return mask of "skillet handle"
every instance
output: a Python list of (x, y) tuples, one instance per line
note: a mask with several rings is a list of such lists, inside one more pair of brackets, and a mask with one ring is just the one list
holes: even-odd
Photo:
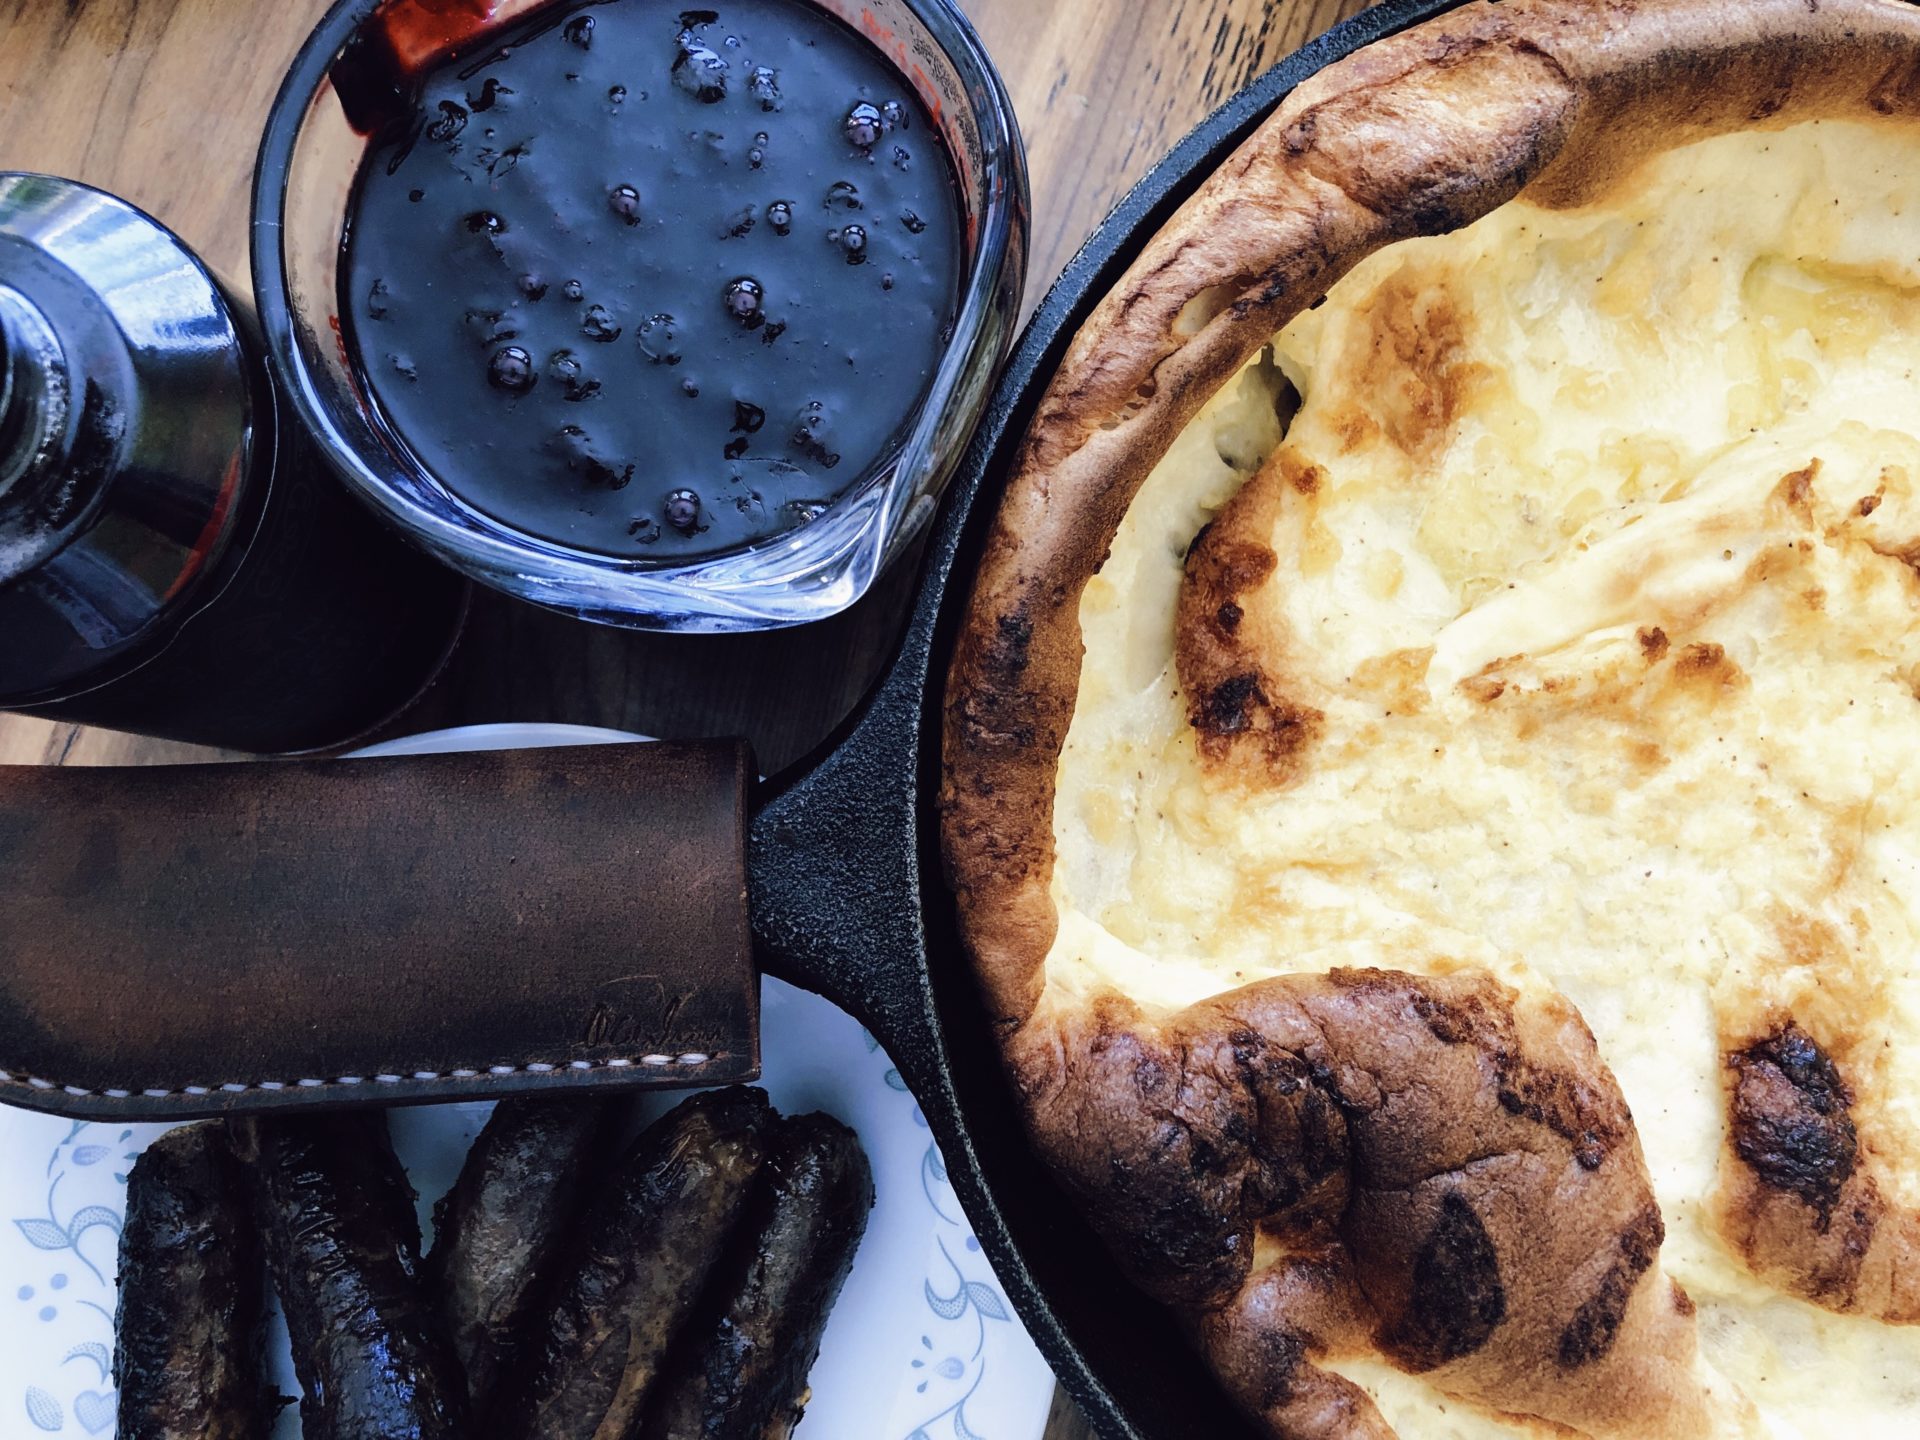
[(748, 851), (753, 935), (765, 969), (786, 981), (823, 995), (859, 1019), (887, 1051), (923, 1106), (937, 1105), (947, 1083), (945, 1054), (926, 957), (919, 826), (919, 686), (926, 658), (911, 636), (905, 652), (844, 733), (814, 762), (797, 768), (763, 797), (751, 827)]
[(0, 768), (0, 1100), (76, 1116), (169, 1119), (293, 1106), (436, 1100), (641, 1084), (697, 1085), (752, 1078), (758, 1073), (757, 997), (747, 927), (744, 866), (745, 790), (753, 768), (744, 744), (640, 745), (341, 761), (121, 769)]

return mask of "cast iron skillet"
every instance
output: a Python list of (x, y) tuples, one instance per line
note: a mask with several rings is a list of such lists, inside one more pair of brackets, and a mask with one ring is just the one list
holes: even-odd
[(863, 1020), (897, 1063), (941, 1144), (952, 1183), (1012, 1303), (1065, 1386), (1106, 1440), (1252, 1440), (1253, 1432), (1188, 1349), (1167, 1316), (1119, 1277), (1102, 1246), (1030, 1152), (941, 879), (938, 825), (942, 685), (972, 576), (1003, 482), (1040, 398), (1082, 322), (1173, 212), (1300, 81), (1359, 47), (1452, 8), (1462, 0), (1385, 0), (1306, 45), (1224, 105), (1172, 150), (1118, 206), (1060, 276), (1018, 344), (943, 509), (925, 562), (927, 569), (901, 652), (865, 705), (819, 755), (774, 779), (750, 828), (751, 927), (770, 971), (831, 998)]

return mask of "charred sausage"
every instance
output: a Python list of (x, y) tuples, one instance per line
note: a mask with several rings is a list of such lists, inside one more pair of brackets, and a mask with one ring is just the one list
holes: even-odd
[(681, 1328), (743, 1213), (762, 1163), (773, 1116), (763, 1093), (737, 1087), (700, 1095), (683, 1103), (643, 1134), (583, 1224), (582, 1245), (530, 1344), (529, 1360), (505, 1405), (501, 1440), (631, 1440), (671, 1340)]
[(829, 1316), (865, 1230), (875, 1195), (869, 1164), (853, 1132), (831, 1117), (815, 1114), (787, 1120), (778, 1128), (746, 1226), (684, 1339), (678, 1344), (644, 1431), (647, 1440), (786, 1440), (803, 1413), (807, 1381)]
[(393, 1151), (383, 1115), (361, 1112), (338, 1117), (235, 1121), (237, 1150), (254, 1167), (254, 1188), (270, 1269), (286, 1316), (297, 1374), (305, 1391), (301, 1411), (304, 1440), (465, 1440), (470, 1434), (465, 1384), (441, 1319), (421, 1284), (418, 1225), (412, 1192)]
[(218, 1126), (198, 1125), (169, 1131), (138, 1158), (129, 1177), (126, 1216), (120, 1239), (114, 1370), (120, 1440), (259, 1440), (272, 1423), (258, 1364), (260, 1269), (243, 1174)]
[(604, 1099), (520, 1099), (501, 1102), (475, 1142), (456, 1183), (435, 1210), (435, 1240), (427, 1261), (428, 1286), (447, 1322), (476, 1413), (512, 1367), (531, 1315), (550, 1294), (557, 1264), (589, 1196), (585, 1183), (608, 1139), (607, 1131), (621, 1107)]

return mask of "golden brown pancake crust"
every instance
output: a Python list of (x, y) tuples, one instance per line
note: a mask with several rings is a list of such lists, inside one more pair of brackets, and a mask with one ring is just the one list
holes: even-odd
[[(1647, 1284), (1664, 1228), (1626, 1106), (1580, 1018), (1564, 1000), (1526, 1002), (1484, 974), (1436, 978), (1340, 969), (1261, 982), (1192, 1007), (1156, 1025), (1117, 995), (1023, 1033), (1012, 1054), (1024, 1080), (1047, 1068), (1039, 1047), (1061, 1047), (1065, 1082), (1029, 1094), (1032, 1121), (1064, 1183), (1096, 1218), (1120, 1262), (1143, 1288), (1191, 1317), (1197, 1340), (1243, 1405), (1288, 1437), (1387, 1433), (1364, 1392), (1313, 1363), (1321, 1356), (1378, 1352), (1452, 1392), (1584, 1428), (1600, 1417), (1635, 1434), (1697, 1433), (1704, 1422), (1693, 1386), (1691, 1317), (1670, 1286)], [(1524, 1271), (1498, 1261), (1494, 1236), (1527, 1235), (1532, 1262)], [(1279, 1259), (1256, 1263), (1256, 1234), (1277, 1244)], [(1528, 1376), (1524, 1408), (1509, 1391), (1515, 1373)]]
[[(1116, 996), (1082, 1008), (1043, 1002), (1045, 960), (1059, 922), (1051, 896), (1055, 775), (1083, 663), (1078, 606), (1140, 484), (1203, 405), (1282, 328), (1366, 256), (1399, 239), (1460, 228), (1518, 195), (1555, 207), (1593, 201), (1655, 151), (1726, 132), (1819, 119), (1920, 116), (1920, 13), (1897, 0), (1477, 0), (1327, 68), (1297, 89), (1153, 240), (1076, 339), (1039, 408), (1006, 489), (960, 636), (946, 693), (942, 810), (946, 860), (962, 923), (1040, 1149), (1147, 1290), (1180, 1310), (1228, 1388), (1279, 1437), (1389, 1434), (1365, 1394), (1314, 1363), (1344, 1353), (1380, 1353), (1482, 1403), (1598, 1434), (1703, 1434), (1689, 1303), (1658, 1272), (1659, 1220), (1630, 1116), (1576, 1014), (1470, 976), (1437, 981), (1373, 972), (1267, 981), (1156, 1022)], [(1832, 1307), (1909, 1319), (1920, 1226), (1888, 1216), (1876, 1247), (1847, 1275), (1851, 1215), (1877, 1196), (1868, 1168), (1839, 1172), (1845, 1131), (1814, 1103), (1788, 1040), (1754, 1035), (1729, 1046), (1729, 1098), (1737, 1145), (1723, 1164), (1722, 1225), (1757, 1272)], [(1309, 765), (1320, 712), (1271, 662), (1285, 644), (1244, 638), (1236, 598), (1279, 564), (1250, 510), (1269, 487), (1315, 481), (1274, 471), (1256, 478), (1189, 555), (1177, 661), (1197, 740), (1210, 762)], [(1784, 1129), (1830, 1141), (1824, 1189), (1756, 1156)], [(1372, 1092), (1401, 1092), (1413, 1110), (1381, 1131)], [(1840, 1106), (1845, 1081), (1835, 1077), (1820, 1103)], [(1448, 403), (1439, 374), (1421, 404)]]

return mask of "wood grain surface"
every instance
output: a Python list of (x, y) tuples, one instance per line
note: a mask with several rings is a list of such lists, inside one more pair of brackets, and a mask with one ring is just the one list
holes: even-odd
[[(129, 198), (175, 228), (222, 275), (244, 292), (247, 218), (253, 151), (282, 72), (327, 0), (0, 0), (0, 169), (35, 169), (80, 178)], [(1112, 205), (1188, 128), (1252, 77), (1360, 5), (1359, 0), (964, 0), (1012, 90), (1031, 156), (1035, 214), (1029, 307)], [(802, 629), (760, 636), (697, 638), (640, 635), (591, 627), (488, 594), (481, 602), (454, 666), (402, 728), (512, 720), (601, 724), (662, 736), (747, 735), (770, 772), (805, 754), (833, 728), (872, 681), (895, 639), (916, 576), (904, 564), (846, 616)], [(165, 763), (209, 753), (127, 736), (0, 715), (0, 763)], [(1046, 1440), (1075, 1440), (1088, 1432), (1067, 1403), (1056, 1405)]]

